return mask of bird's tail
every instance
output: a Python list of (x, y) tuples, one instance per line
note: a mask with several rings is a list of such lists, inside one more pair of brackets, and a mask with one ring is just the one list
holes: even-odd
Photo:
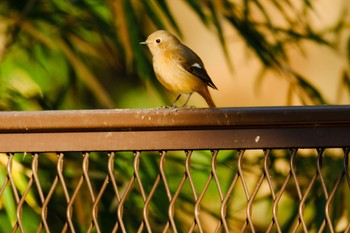
[(197, 91), (204, 99), (205, 99), (207, 103), (210, 108), (215, 108), (216, 106), (216, 105), (213, 100), (207, 87), (206, 85), (205, 88), (201, 89), (203, 90)]

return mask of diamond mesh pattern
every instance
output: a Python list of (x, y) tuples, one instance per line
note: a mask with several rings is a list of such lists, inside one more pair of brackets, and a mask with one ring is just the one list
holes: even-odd
[[(4, 179), (0, 182), (0, 194), (2, 206), (13, 197), (15, 209), (12, 225), (12, 231), (27, 232), (25, 225), (28, 211), (41, 220), (33, 226), (34, 231), (57, 232), (193, 232), (304, 232), (312, 231), (348, 232), (350, 228), (349, 207), (350, 193), (349, 148), (327, 149), (294, 149), (289, 150), (273, 149), (257, 150), (169, 151), (156, 152), (138, 151), (134, 152), (52, 153), (34, 153), (30, 155), (21, 153), (0, 154), (1, 164), (7, 169), (2, 171)], [(2, 207), (0, 211), (4, 212), (9, 210)], [(44, 176), (50, 170), (50, 177)], [(22, 172), (21, 180), (17, 177)]]

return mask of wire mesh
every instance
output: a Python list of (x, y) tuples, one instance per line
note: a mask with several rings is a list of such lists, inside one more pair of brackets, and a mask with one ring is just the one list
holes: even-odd
[[(17, 153), (1, 154), (1, 162), (7, 169), (3, 172), (0, 193), (2, 204), (1, 212), (6, 212), (11, 223), (12, 229), (2, 229), (2, 232), (42, 232), (202, 232), (303, 232), (313, 231), (348, 232), (350, 228), (349, 217), (350, 184), (349, 167), (349, 148), (331, 149), (295, 149), (285, 150), (249, 150), (199, 151), (143, 152), (86, 152), (74, 154), (58, 152), (57, 154), (37, 153), (30, 154)], [(37, 222), (29, 222), (34, 214)]]
[[(65, 121), (52, 122), (52, 117), (58, 119), (56, 113), (49, 113), (50, 117), (42, 116), (47, 113), (30, 113), (15, 120), (19, 125), (8, 122), (15, 117), (0, 118), (0, 166), (0, 232), (350, 232), (350, 201), (349, 139), (344, 138), (350, 125), (346, 114), (335, 114), (332, 118), (314, 119), (306, 125), (304, 115), (298, 120), (294, 119), (287, 123), (285, 119), (286, 109), (275, 109), (281, 117), (271, 117), (254, 124), (248, 114), (240, 109), (238, 114), (223, 111), (225, 117), (244, 115), (248, 118), (223, 125), (221, 117), (211, 112), (194, 113), (201, 115), (194, 124), (184, 123), (190, 113), (168, 112), (159, 119), (159, 111), (139, 118), (158, 122), (145, 126), (133, 122), (110, 124), (117, 116), (124, 117), (123, 113), (107, 112), (87, 114), (81, 119), (81, 112), (56, 112), (60, 117), (65, 116)], [(74, 125), (71, 119), (82, 120), (83, 127)], [(259, 118), (266, 111), (253, 112)], [(168, 120), (175, 123), (177, 127), (169, 126)], [(295, 132), (305, 132), (297, 138)], [(23, 120), (36, 119), (36, 123)], [(11, 144), (5, 139), (12, 138)], [(96, 119), (104, 121), (96, 124)], [(95, 148), (95, 150), (83, 150), (87, 148)], [(152, 133), (153, 137), (144, 137)], [(304, 135), (313, 135), (310, 139)]]

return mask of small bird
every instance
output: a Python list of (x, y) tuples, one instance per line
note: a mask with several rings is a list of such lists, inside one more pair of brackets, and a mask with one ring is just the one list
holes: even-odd
[(217, 88), (209, 76), (200, 57), (193, 51), (185, 45), (181, 43), (177, 37), (170, 33), (164, 30), (158, 30), (149, 35), (146, 41), (139, 43), (142, 44), (146, 44), (153, 56), (153, 67), (157, 78), (164, 87), (178, 95), (177, 97), (171, 106), (174, 107), (176, 102), (178, 101), (182, 94), (189, 94), (189, 95), (183, 107), (186, 106), (193, 92), (199, 93), (206, 101), (209, 107), (213, 108), (216, 107), (208, 90), (208, 86), (217, 90)]

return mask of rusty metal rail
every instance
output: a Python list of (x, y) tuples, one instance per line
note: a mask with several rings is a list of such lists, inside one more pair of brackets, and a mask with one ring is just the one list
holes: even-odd
[(319, 107), (286, 107), (207, 109), (152, 109), (55, 111), (33, 112), (0, 112), (0, 219), (6, 219), (0, 226), (0, 232), (143, 232), (306, 232), (311, 231), (350, 232), (350, 187), (349, 164), (350, 132), (350, 106), (323, 106)]

